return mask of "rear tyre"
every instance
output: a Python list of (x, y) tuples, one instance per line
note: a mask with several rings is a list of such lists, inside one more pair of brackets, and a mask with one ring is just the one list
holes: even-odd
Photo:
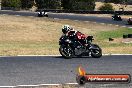
[(39, 14), (38, 13), (38, 17), (43, 17), (43, 15)]
[(48, 15), (45, 15), (45, 17), (48, 17)]
[(73, 51), (71, 47), (69, 46), (60, 46), (59, 51), (63, 58), (64, 57), (66, 59), (71, 59), (73, 55)]

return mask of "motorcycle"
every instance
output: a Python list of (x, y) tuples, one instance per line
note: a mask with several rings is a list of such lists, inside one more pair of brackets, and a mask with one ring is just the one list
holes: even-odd
[(127, 21), (129, 25), (132, 25), (132, 18), (130, 17)]
[(38, 13), (38, 17), (48, 17), (48, 16), (47, 12), (43, 11), (39, 11)]
[(116, 21), (122, 21), (122, 20), (121, 16), (117, 15), (118, 16), (112, 16), (112, 19)]
[(87, 46), (82, 45), (77, 39), (73, 38), (69, 38), (68, 36), (64, 35), (63, 34), (59, 40), (59, 44), (60, 46), (59, 51), (62, 56), (63, 57), (67, 59), (69, 59), (73, 57), (79, 57), (86, 56), (90, 56), (94, 58), (100, 58), (102, 55), (102, 49), (96, 44), (92, 44), (93, 38), (93, 36), (89, 36), (84, 40), (88, 41), (86, 42)]

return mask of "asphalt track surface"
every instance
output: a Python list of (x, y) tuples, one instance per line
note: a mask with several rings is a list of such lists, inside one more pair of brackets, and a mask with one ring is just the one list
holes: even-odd
[[(120, 55), (122, 56), (103, 56), (103, 57), (99, 59), (95, 58), (75, 58), (68, 60), (64, 59), (60, 57), (54, 56), (50, 57), (50, 56), (45, 57), (41, 56), (32, 57), (0, 57), (0, 86), (10, 86), (23, 85), (42, 84), (47, 84), (66, 83), (74, 83), (76, 82), (75, 78), (76, 80), (77, 69), (80, 65), (86, 69), (87, 73), (108, 74), (112, 73), (113, 74), (128, 74), (132, 75), (132, 55), (128, 55), (126, 56)], [(100, 23), (104, 23), (117, 25), (131, 27), (131, 25), (127, 25), (126, 19), (123, 19), (123, 21), (114, 21), (110, 18), (104, 17), (88, 16), (72, 15), (62, 14), (52, 13), (48, 13), (49, 17), (52, 18), (66, 19), (75, 20), (88, 21)], [(132, 88), (132, 83), (128, 84), (89, 84), (89, 83), (85, 86), (88, 88)], [(0, 11), (0, 14), (18, 15), (23, 16), (32, 16), (37, 17), (37, 13), (29, 12), (25, 12), (5, 11)]]
[[(93, 58), (89, 57), (81, 58), (63, 59), (62, 57), (58, 56), (26, 56), (8, 57), (0, 57), (0, 86), (7, 86), (26, 85), (47, 84), (69, 83), (76, 83), (76, 76), (78, 67), (81, 66), (85, 69), (87, 73), (92, 74), (128, 74), (132, 75), (132, 55), (127, 55), (111, 56), (107, 55), (109, 56), (104, 56), (100, 58)], [(109, 87), (116, 88), (132, 88), (132, 84), (89, 84), (89, 83), (85, 85), (88, 86), (92, 86), (88, 88), (105, 88)]]
[[(128, 27), (132, 27), (132, 25), (128, 25), (127, 23), (127, 19), (123, 19), (123, 21), (114, 21), (109, 17), (104, 17), (90, 16), (85, 16), (77, 15), (71, 14), (73, 15), (62, 13), (64, 14), (53, 13), (49, 12), (48, 14), (50, 18), (54, 18), (65, 19), (76, 20), (83, 21), (87, 21), (101, 23), (110, 24), (122, 26)], [(28, 16), (33, 16), (37, 17), (37, 12), (27, 12), (13, 11), (7, 11), (3, 10), (5, 11), (0, 11), (0, 14), (6, 14), (13, 15)]]

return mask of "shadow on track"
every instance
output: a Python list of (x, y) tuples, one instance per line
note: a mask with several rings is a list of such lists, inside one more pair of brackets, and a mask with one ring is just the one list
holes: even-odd
[[(82, 58), (90, 58), (94, 59), (92, 57), (88, 56), (80, 56), (76, 57), (72, 57), (71, 59), (79, 58), (81, 59)], [(55, 58), (65, 59), (67, 59), (61, 56), (52, 56)], [(70, 60), (70, 59), (69, 59), (69, 60)]]

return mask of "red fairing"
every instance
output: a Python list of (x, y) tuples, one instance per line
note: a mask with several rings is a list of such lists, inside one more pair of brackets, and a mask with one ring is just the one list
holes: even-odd
[(85, 35), (80, 32), (75, 33), (77, 34), (77, 38), (81, 40), (81, 39), (85, 39), (87, 37)]

